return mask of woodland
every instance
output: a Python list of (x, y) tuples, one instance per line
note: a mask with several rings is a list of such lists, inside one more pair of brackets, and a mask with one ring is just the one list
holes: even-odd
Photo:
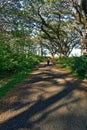
[[(55, 58), (55, 54), (58, 55), (57, 64), (61, 64), (63, 68), (64, 67), (68, 68), (79, 77), (83, 79), (87, 77), (87, 0), (0, 0), (0, 97), (2, 97), (5, 93), (7, 91), (13, 86), (27, 76), (34, 68), (34, 67), (42, 61), (44, 61), (46, 56), (47, 56), (47, 51), (45, 50), (49, 50), (50, 55), (54, 58)], [(71, 53), (74, 48), (78, 48), (81, 49), (82, 55), (79, 57), (75, 56), (73, 57), (69, 57)], [(7, 89), (2, 89), (4, 88), (3, 85)]]

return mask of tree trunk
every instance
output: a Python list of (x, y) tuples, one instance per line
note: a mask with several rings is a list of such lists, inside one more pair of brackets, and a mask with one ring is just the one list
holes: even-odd
[(81, 40), (82, 52), (83, 55), (87, 55), (87, 38), (83, 38), (82, 36)]

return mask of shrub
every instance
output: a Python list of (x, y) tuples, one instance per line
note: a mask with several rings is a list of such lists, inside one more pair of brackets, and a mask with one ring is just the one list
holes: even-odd
[(87, 55), (83, 55), (85, 56), (77, 57), (68, 57), (58, 58), (58, 64), (61, 64), (62, 67), (69, 68), (72, 72), (73, 73), (78, 77), (81, 79), (87, 78)]

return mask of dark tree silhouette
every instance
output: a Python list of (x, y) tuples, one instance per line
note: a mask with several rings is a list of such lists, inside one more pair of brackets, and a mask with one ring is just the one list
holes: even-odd
[(87, 16), (87, 0), (82, 0), (82, 8), (86, 16)]

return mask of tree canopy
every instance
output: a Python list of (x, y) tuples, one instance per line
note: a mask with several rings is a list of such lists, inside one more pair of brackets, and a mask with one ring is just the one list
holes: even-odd
[[(0, 14), (1, 12), (0, 19), (0, 48), (2, 48), (2, 46), (5, 46), (5, 49), (8, 45), (10, 51), (19, 53), (24, 54), (26, 53), (27, 56), (29, 56), (29, 53), (35, 53), (36, 46), (41, 45), (41, 52), (44, 47), (47, 47), (52, 55), (56, 54), (61, 55), (69, 56), (73, 48), (82, 46), (81, 47), (82, 49), (84, 54), (86, 54), (87, 52), (87, 4), (87, 0), (80, 0), (82, 1), (76, 0), (27, 0), (1, 0), (0, 3)], [(36, 42), (37, 40), (38, 38), (38, 42)]]

